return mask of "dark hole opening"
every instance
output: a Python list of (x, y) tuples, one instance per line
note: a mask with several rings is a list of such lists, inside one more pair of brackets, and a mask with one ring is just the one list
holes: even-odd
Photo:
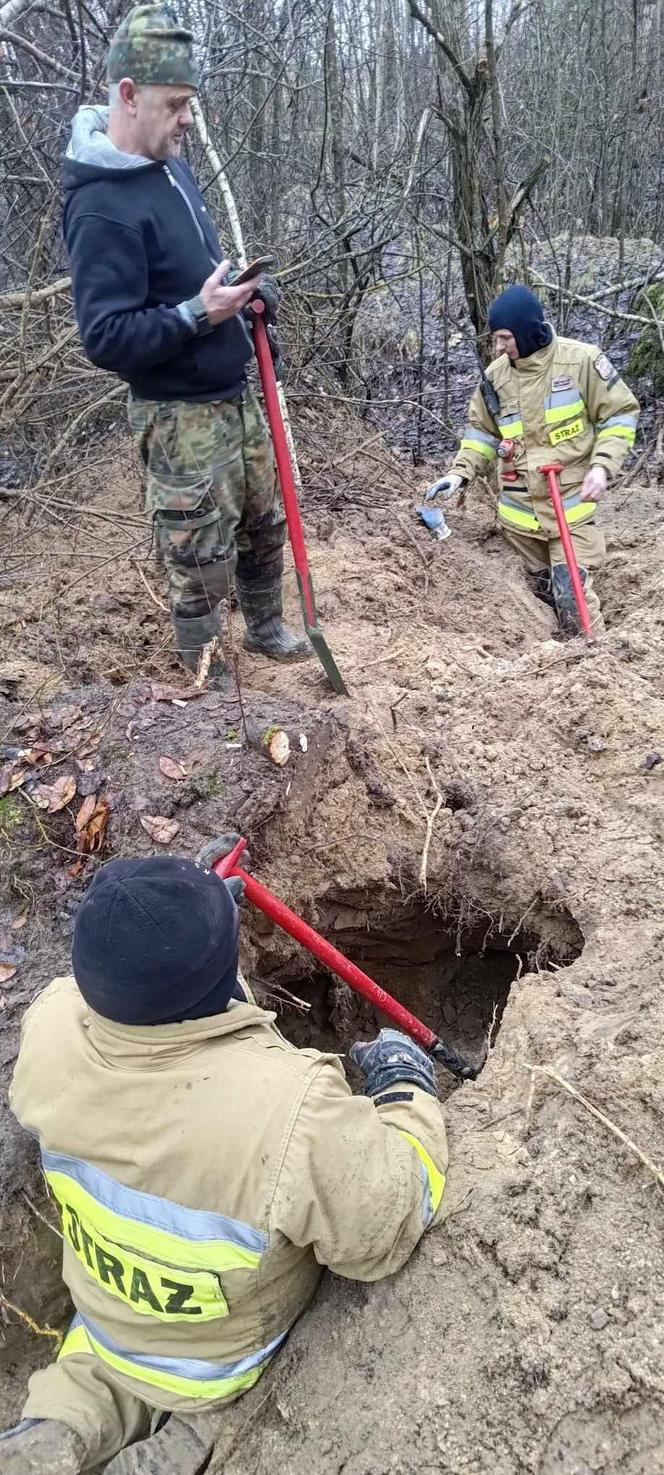
[[(327, 919), (321, 907), (319, 929), (327, 939), (465, 1058), (477, 1065), (496, 1039), (512, 984), (522, 974), (571, 963), (581, 954), (584, 938), (576, 922), (566, 909), (542, 907), (537, 915), (537, 931), (530, 914), (526, 932), (483, 915), (462, 926), (458, 917), (442, 916), (419, 905), (392, 905), (389, 911), (348, 904), (346, 899)], [(269, 1006), (278, 1008), (280, 1028), (294, 1044), (344, 1052), (356, 1038), (368, 1039), (390, 1021), (300, 949), (285, 965), (268, 959), (263, 941), (261, 979)], [(310, 1008), (301, 1010), (288, 995), (301, 999)]]

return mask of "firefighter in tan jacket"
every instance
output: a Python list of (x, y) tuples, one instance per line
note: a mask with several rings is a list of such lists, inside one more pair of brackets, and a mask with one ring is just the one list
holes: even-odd
[(170, 857), (111, 862), (97, 873), (76, 915), (72, 977), (56, 978), (27, 1011), (10, 1100), (17, 1118), (39, 1141), (43, 1171), (60, 1214), (63, 1234), (63, 1273), (76, 1313), (56, 1363), (32, 1375), (22, 1423), (0, 1439), (2, 1475), (44, 1471), (57, 1475), (91, 1469), (108, 1460), (113, 1475), (142, 1471), (194, 1475), (207, 1461), (215, 1433), (211, 1412), (255, 1385), (313, 1294), (325, 1265), (347, 1278), (370, 1281), (391, 1275), (403, 1265), (439, 1211), (447, 1162), (445, 1131), (431, 1060), (413, 1042), (391, 1030), (350, 1052), (366, 1076), (365, 1095), (353, 1097), (338, 1057), (291, 1046), (274, 1026), (274, 1015), (256, 1006), (238, 971), (237, 878), (224, 883), (208, 868), (236, 842), (232, 834), (209, 846), (197, 863)]
[(578, 634), (578, 615), (555, 515), (540, 467), (555, 460), (563, 466), (559, 477), (566, 520), (569, 525), (595, 634), (603, 629), (599, 601), (592, 587), (592, 571), (602, 567), (605, 551), (604, 538), (597, 522), (597, 504), (619, 471), (635, 438), (639, 405), (604, 353), (594, 345), (557, 336), (545, 321), (541, 303), (527, 288), (515, 284), (499, 296), (489, 310), (489, 323), (498, 357), (489, 367), (471, 401), (466, 429), (450, 472), (431, 487), (426, 496), (451, 495), (499, 457), (498, 516), (505, 539), (516, 549), (534, 580), (536, 593), (556, 610), (561, 627), (566, 634)]

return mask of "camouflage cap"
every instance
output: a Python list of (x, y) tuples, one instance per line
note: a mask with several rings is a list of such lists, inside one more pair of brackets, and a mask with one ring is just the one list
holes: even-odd
[(134, 6), (124, 18), (111, 41), (108, 60), (108, 81), (113, 83), (128, 77), (139, 85), (164, 84), (187, 85), (197, 89), (199, 85), (199, 76), (193, 53), (193, 34), (179, 23), (167, 5), (154, 3)]

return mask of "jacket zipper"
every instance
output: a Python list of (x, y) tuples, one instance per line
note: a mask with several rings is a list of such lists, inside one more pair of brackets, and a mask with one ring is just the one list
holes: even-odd
[[(209, 251), (201, 226), (194, 209), (184, 189), (175, 178), (166, 164), (164, 167), (164, 171), (170, 183), (177, 191), (184, 201), (195, 228), (200, 241), (207, 253), (214, 269), (219, 264)], [(253, 339), (242, 313), (235, 314), (253, 353)]]
[(166, 165), (164, 165), (164, 171), (172, 187), (174, 187), (182, 198), (192, 220), (200, 242), (207, 252), (214, 269), (219, 264), (210, 253), (201, 226), (194, 209), (184, 189), (176, 179)]

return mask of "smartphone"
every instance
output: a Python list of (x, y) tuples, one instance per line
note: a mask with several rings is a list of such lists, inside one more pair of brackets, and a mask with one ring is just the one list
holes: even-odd
[(234, 279), (232, 283), (234, 287), (248, 282), (273, 268), (277, 265), (277, 257), (273, 255), (265, 255), (257, 258), (248, 264)]

